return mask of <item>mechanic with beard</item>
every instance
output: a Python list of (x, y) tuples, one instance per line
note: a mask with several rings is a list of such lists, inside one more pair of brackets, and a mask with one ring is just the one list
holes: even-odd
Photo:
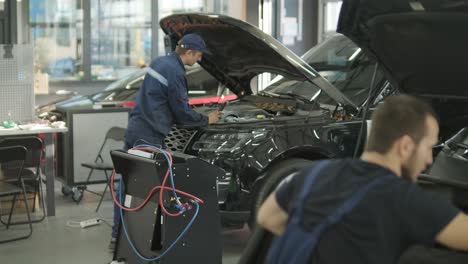
[[(436, 242), (454, 249), (468, 250), (468, 217), (447, 201), (424, 191), (414, 184), (418, 175), (432, 162), (432, 148), (438, 141), (438, 124), (436, 116), (430, 106), (415, 98), (405, 95), (391, 96), (373, 113), (371, 131), (364, 151), (360, 159), (351, 159), (320, 161), (295, 176), (287, 177), (266, 200), (258, 211), (257, 220), (259, 224), (277, 236), (269, 250), (268, 263), (305, 263), (328, 264), (344, 263), (349, 264), (397, 263), (401, 255), (411, 246), (416, 244), (431, 245)], [(441, 263), (450, 263), (447, 258)], [(468, 263), (465, 255), (464, 263)]]
[[(174, 52), (169, 53), (168, 55), (156, 58), (147, 69), (147, 73), (145, 77), (136, 99), (135, 105), (130, 114), (127, 130), (125, 137), (125, 151), (139, 144), (151, 145), (163, 149), (165, 148), (164, 140), (171, 130), (175, 123), (193, 127), (199, 127), (218, 122), (222, 114), (220, 111), (216, 110), (205, 116), (193, 110), (188, 102), (188, 89), (184, 65), (191, 66), (202, 60), (203, 54), (209, 52), (203, 39), (197, 34), (191, 33), (183, 36), (179, 42)], [(119, 220), (119, 207), (114, 204), (114, 223), (112, 231), (112, 237), (109, 249), (114, 250), (116, 240)]]

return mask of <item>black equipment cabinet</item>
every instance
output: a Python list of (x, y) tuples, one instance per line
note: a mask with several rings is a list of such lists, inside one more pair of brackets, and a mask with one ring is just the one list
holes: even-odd
[[(222, 263), (221, 223), (217, 195), (217, 178), (224, 174), (223, 170), (198, 158), (178, 153), (172, 153), (174, 182), (176, 189), (189, 193), (205, 201), (199, 207), (199, 213), (193, 224), (173, 248), (157, 261), (147, 261), (141, 260), (130, 246), (121, 224), (119, 228), (114, 260), (123, 261), (130, 264), (137, 263)], [(185, 212), (182, 216), (174, 217), (168, 216), (162, 212), (159, 203), (159, 192), (157, 192), (141, 210), (134, 212), (123, 211), (124, 222), (129, 235), (137, 250), (144, 256), (148, 258), (153, 258), (158, 256), (166, 250), (185, 228), (192, 218), (195, 212), (195, 207), (191, 210)], [(124, 204), (133, 208), (141, 204), (153, 187), (161, 185), (167, 169), (167, 163), (162, 154), (158, 154), (154, 159), (145, 158), (120, 151), (112, 151), (111, 156), (117, 173), (121, 174), (123, 180), (125, 192), (125, 200)], [(165, 191), (163, 196), (168, 208), (169, 191)], [(179, 195), (182, 201), (186, 201), (185, 196)], [(169, 178), (165, 186), (171, 186)]]

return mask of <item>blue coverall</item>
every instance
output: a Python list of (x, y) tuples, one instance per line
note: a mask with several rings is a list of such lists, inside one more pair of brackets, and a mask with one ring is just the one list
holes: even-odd
[(130, 114), (126, 138), (126, 147), (131, 148), (140, 139), (164, 147), (164, 139), (169, 133), (174, 123), (177, 123), (196, 127), (207, 125), (209, 121), (207, 117), (194, 111), (188, 103), (187, 83), (185, 75), (185, 69), (180, 57), (177, 53), (173, 52), (165, 56), (157, 58), (151, 63), (150, 67), (164, 79), (159, 80), (147, 73), (138, 94), (136, 100), (135, 106)]
[[(148, 73), (146, 74), (143, 82), (136, 99), (135, 106), (130, 114), (127, 131), (125, 138), (125, 151), (139, 144), (148, 144), (160, 147), (165, 149), (164, 139), (169, 133), (174, 123), (188, 125), (196, 127), (208, 125), (208, 117), (194, 111), (188, 103), (188, 97), (186, 75), (184, 65), (179, 55), (172, 51), (168, 55), (156, 58), (149, 67), (156, 72), (157, 78)], [(115, 205), (114, 208), (114, 224), (112, 232), (112, 237), (116, 237), (120, 218), (119, 208)]]

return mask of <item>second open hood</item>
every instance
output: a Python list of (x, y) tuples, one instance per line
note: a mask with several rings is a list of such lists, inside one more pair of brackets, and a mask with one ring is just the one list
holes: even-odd
[(164, 18), (160, 21), (160, 27), (177, 42), (185, 33), (196, 33), (203, 37), (211, 54), (204, 55), (200, 65), (219, 81), (224, 84), (238, 96), (253, 94), (250, 85), (251, 79), (261, 73), (266, 72), (279, 74), (292, 79), (304, 81), (309, 80), (317, 85), (339, 103), (354, 106), (353, 103), (305, 62), (275, 39), (254, 26), (245, 22), (227, 16), (189, 13), (172, 15)]
[(393, 84), (406, 93), (431, 97), (460, 98), (468, 98), (468, 90), (465, 86), (468, 81), (468, 0), (455, 1), (449, 0), (420, 0), (416, 1), (404, 0), (346, 0), (343, 4), (339, 19), (337, 31), (346, 35), (362, 48), (376, 57), (387, 73)]

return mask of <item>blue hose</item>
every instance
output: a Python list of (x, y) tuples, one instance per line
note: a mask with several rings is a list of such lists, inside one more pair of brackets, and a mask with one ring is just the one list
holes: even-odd
[[(195, 212), (192, 218), (185, 228), (179, 235), (173, 243), (162, 253), (158, 256), (153, 258), (148, 258), (143, 256), (136, 248), (130, 238), (124, 221), (123, 212), (122, 208), (120, 208), (120, 215), (122, 228), (124, 232), (129, 244), (136, 255), (141, 259), (147, 261), (156, 261), (158, 260), (168, 253), (174, 246), (185, 234), (188, 230), (193, 224), (198, 215), (199, 211), (199, 204), (196, 202), (194, 202), (195, 207)], [(121, 191), (120, 194), (119, 200), (122, 205), (123, 202), (123, 195)], [(120, 178), (120, 183), (122, 186), (122, 178)]]
[[(140, 147), (147, 147), (158, 151), (163, 154), (167, 162), (169, 171), (170, 173), (170, 178), (172, 190), (174, 197), (177, 200), (175, 201), (179, 201), (179, 197), (177, 195), (175, 190), (175, 186), (173, 178), (172, 165), (168, 156), (163, 149), (147, 144), (142, 144), (140, 145), (134, 146), (135, 148)], [(179, 210), (180, 212), (180, 209)]]

